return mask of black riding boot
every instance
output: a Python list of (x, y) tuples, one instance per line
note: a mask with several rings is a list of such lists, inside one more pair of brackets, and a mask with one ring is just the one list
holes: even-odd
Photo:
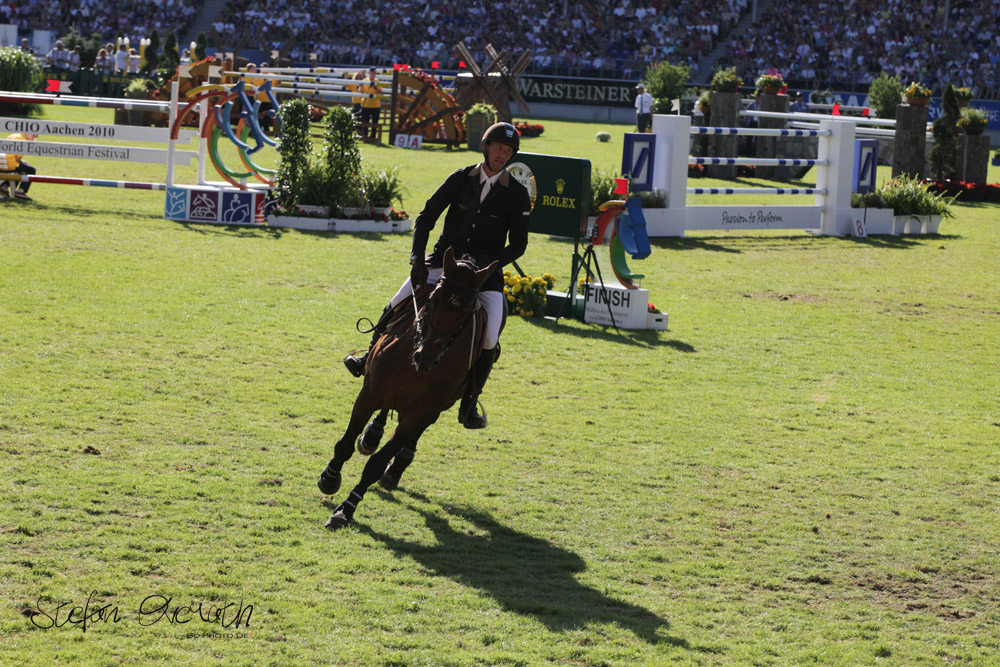
[(485, 350), (480, 356), (470, 373), (466, 391), (461, 401), (458, 413), (458, 420), (468, 429), (480, 429), (486, 426), (485, 417), (478, 414), (477, 407), (477, 401), (488, 378), (495, 360), (499, 355), (499, 347), (494, 350)]
[(367, 358), (378, 339), (384, 334), (393, 309), (391, 305), (387, 305), (384, 309), (378, 321), (374, 326), (372, 332), (372, 338), (368, 350), (363, 354), (359, 356), (349, 355), (344, 358), (344, 363), (348, 371), (355, 377), (361, 377), (364, 373)]

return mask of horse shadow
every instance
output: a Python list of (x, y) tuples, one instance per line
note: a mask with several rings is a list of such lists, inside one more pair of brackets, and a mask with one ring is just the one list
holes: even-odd
[[(574, 575), (587, 569), (585, 561), (577, 554), (543, 539), (504, 526), (488, 513), (475, 509), (450, 505), (439, 505), (440, 512), (422, 508), (411, 502), (400, 500), (399, 496), (404, 494), (422, 502), (432, 503), (425, 495), (400, 489), (391, 494), (382, 494), (388, 501), (400, 503), (420, 516), (437, 539), (432, 545), (409, 541), (376, 531), (367, 525), (354, 522), (358, 530), (387, 546), (401, 556), (414, 559), (430, 572), (484, 592), (509, 612), (533, 617), (555, 633), (579, 629), (590, 623), (615, 623), (650, 644), (664, 643), (683, 648), (690, 648), (687, 640), (665, 633), (670, 626), (668, 620), (640, 606), (622, 601), (580, 583)], [(472, 525), (459, 530), (452, 526), (449, 516)]]

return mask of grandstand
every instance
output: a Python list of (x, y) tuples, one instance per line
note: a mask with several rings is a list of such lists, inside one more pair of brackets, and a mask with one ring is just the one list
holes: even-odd
[(735, 66), (749, 86), (766, 69), (779, 69), (794, 88), (862, 91), (882, 71), (894, 73), (905, 81), (921, 80), (938, 94), (949, 83), (971, 87), (978, 99), (1000, 99), (1000, 0), (815, 0), (806, 12), (795, 0), (637, 0), (542, 2), (538, 0), (465, 0), (461, 3), (408, 0), (379, 5), (372, 0), (347, 0), (336, 4), (319, 0), (267, 3), (257, 0), (124, 0), (118, 3), (78, 2), (41, 3), (30, 0), (0, 0), (0, 23), (15, 23), (20, 37), (31, 37), (34, 30), (50, 30), (53, 39), (74, 30), (85, 37), (98, 32), (107, 42), (124, 33), (134, 44), (155, 29), (162, 35), (173, 31), (185, 45), (199, 32), (215, 30), (224, 48), (247, 38), (246, 48), (266, 55), (278, 50), (293, 61), (306, 62), (313, 53), (320, 63), (387, 66), (403, 62), (427, 69), (437, 62), (441, 69), (459, 69), (453, 46), (464, 40), (480, 63), (489, 59), (477, 49), (491, 43), (518, 52), (529, 48), (534, 56), (527, 73), (618, 79), (639, 79), (649, 63), (663, 60), (692, 66), (692, 84), (706, 84), (715, 68)]

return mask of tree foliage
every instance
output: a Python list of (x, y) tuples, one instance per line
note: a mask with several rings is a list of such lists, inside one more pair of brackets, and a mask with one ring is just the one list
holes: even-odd
[(280, 157), (276, 180), (275, 194), (279, 205), (283, 208), (290, 209), (300, 202), (299, 194), (303, 172), (308, 169), (311, 144), (309, 133), (309, 105), (303, 98), (296, 98), (282, 104), (279, 111), (281, 122), (281, 138), (277, 149)]
[[(42, 82), (43, 76), (42, 69), (31, 54), (23, 52), (17, 47), (0, 47), (0, 90), (15, 92), (37, 92)], [(27, 115), (36, 113), (40, 111), (39, 105), (31, 104), (20, 104), (0, 103), (0, 114)]]
[(672, 100), (681, 98), (684, 93), (690, 74), (690, 67), (685, 64), (674, 65), (666, 61), (661, 61), (648, 65), (645, 75), (648, 90), (654, 99), (654, 113), (666, 114), (672, 112)]
[(875, 111), (876, 117), (895, 119), (897, 107), (901, 102), (904, 87), (898, 76), (882, 72), (870, 85), (869, 89), (868, 106)]

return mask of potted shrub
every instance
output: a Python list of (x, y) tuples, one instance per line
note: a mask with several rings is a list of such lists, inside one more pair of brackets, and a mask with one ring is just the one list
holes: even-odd
[[(148, 100), (153, 98), (153, 94), (157, 87), (153, 80), (145, 78), (136, 78), (131, 81), (123, 92), (124, 98), (136, 100)], [(140, 126), (146, 126), (150, 124), (150, 111), (143, 109), (132, 109), (128, 110), (116, 110), (115, 117), (115, 122), (125, 124)]]
[(937, 233), (940, 222), (943, 217), (953, 217), (950, 208), (956, 197), (930, 191), (931, 184), (918, 179), (903, 176), (891, 180), (878, 187), (875, 192), (852, 196), (852, 207), (856, 200), (863, 205), (892, 209), (894, 214), (894, 226), (893, 233), (921, 233), (930, 234)]
[(959, 87), (954, 90), (959, 107), (966, 107), (973, 101), (973, 94), (970, 88), (966, 87)]
[(757, 78), (755, 83), (758, 89), (762, 92), (768, 94), (777, 94), (785, 84), (781, 73), (765, 73)]
[(384, 169), (363, 164), (361, 171), (361, 182), (365, 200), (368, 206), (375, 210), (380, 215), (386, 215), (392, 207), (394, 202), (402, 204), (403, 188), (399, 176), (399, 168), (395, 166)]
[(930, 100), (931, 94), (931, 90), (925, 86), (918, 82), (912, 82), (905, 89), (903, 93), (907, 104), (914, 106), (926, 106)]
[(711, 90), (717, 92), (738, 92), (743, 83), (743, 79), (737, 74), (735, 67), (730, 67), (715, 72), (711, 81)]
[(496, 122), (496, 111), (494, 107), (490, 105), (482, 103), (478, 103), (471, 106), (465, 113), (465, 126), (467, 137), (467, 148), (477, 152), (481, 151), (482, 138), (488, 128)]
[(986, 116), (983, 111), (977, 108), (967, 106), (961, 109), (961, 116), (956, 124), (966, 135), (980, 135), (985, 131), (988, 121)]

